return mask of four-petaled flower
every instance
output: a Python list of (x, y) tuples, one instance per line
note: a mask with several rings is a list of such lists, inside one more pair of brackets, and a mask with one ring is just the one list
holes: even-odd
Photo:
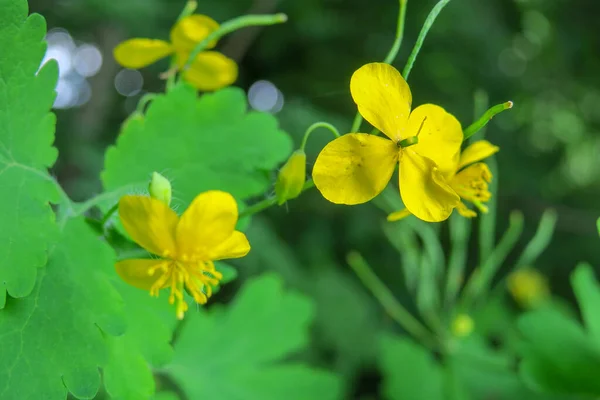
[[(174, 54), (177, 67), (181, 70), (185, 65), (194, 47), (211, 33), (219, 28), (219, 24), (208, 16), (196, 14), (184, 18), (178, 21), (171, 31), (170, 38), (171, 42), (156, 39), (136, 38), (128, 40), (118, 45), (114, 50), (114, 57), (119, 64), (127, 68), (138, 69), (149, 65), (167, 56)], [(237, 78), (238, 71), (237, 64), (231, 59), (216, 51), (203, 51), (197, 55), (188, 69), (182, 71), (182, 78), (190, 83), (199, 90), (206, 91), (213, 91), (231, 85)], [(215, 46), (217, 42), (213, 42), (208, 45), (209, 50)]]
[(326, 199), (334, 203), (352, 205), (367, 202), (379, 194), (389, 182), (396, 166), (399, 161), (399, 180), (401, 197), (408, 210), (422, 220), (433, 222), (445, 220), (459, 204), (459, 197), (447, 181), (455, 172), (463, 139), (462, 127), (456, 118), (438, 106), (430, 104), (422, 105), (411, 111), (412, 96), (408, 84), (394, 67), (383, 63), (371, 63), (360, 68), (352, 76), (350, 86), (352, 96), (362, 116), (370, 123), (386, 135), (391, 140), (364, 133), (352, 133), (344, 135), (326, 145), (317, 158), (313, 171), (314, 183)]
[(213, 261), (224, 259), (244, 257), (249, 251), (250, 246), (244, 233), (234, 230), (239, 216), (236, 201), (229, 193), (218, 191), (208, 191), (197, 196), (180, 218), (166, 203), (148, 196), (131, 195), (125, 196), (119, 201), (119, 214), (124, 227), (133, 240), (146, 250), (161, 258), (153, 259), (132, 259), (116, 262), (116, 271), (126, 282), (140, 289), (149, 290), (151, 295), (157, 296), (162, 288), (170, 288), (169, 300), (171, 304), (176, 304), (177, 317), (181, 319), (188, 307), (184, 299), (184, 286), (197, 303), (204, 304), (211, 295), (213, 286), (222, 278), (222, 274), (216, 270)]
[[(491, 194), (488, 189), (488, 185), (491, 181), (492, 175), (487, 165), (481, 161), (489, 157), (499, 151), (498, 147), (485, 140), (481, 140), (471, 144), (462, 152), (454, 170), (448, 181), (453, 190), (460, 196), (461, 200), (467, 201), (475, 205), (481, 212), (485, 213), (488, 211), (487, 206), (483, 203), (487, 201), (491, 198)], [(460, 201), (456, 208), (460, 215), (469, 218), (475, 217), (477, 214)], [(387, 219), (390, 221), (397, 221), (411, 214), (407, 209), (405, 209), (390, 214)]]

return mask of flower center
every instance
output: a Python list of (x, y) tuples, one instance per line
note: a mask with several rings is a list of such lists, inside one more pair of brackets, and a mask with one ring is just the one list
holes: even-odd
[(426, 116), (421, 123), (417, 132), (415, 136), (412, 136), (397, 142), (397, 146), (400, 148), (405, 148), (413, 145), (418, 144), (418, 137), (420, 133), (427, 118)]
[(452, 187), (460, 197), (475, 204), (481, 211), (486, 212), (488, 208), (481, 202), (486, 202), (491, 198), (491, 194), (488, 188), (488, 183), (491, 182), (492, 175), (485, 163), (477, 163), (467, 168), (456, 175), (451, 182)]
[[(176, 304), (176, 314), (179, 319), (183, 319), (184, 314), (188, 309), (188, 304), (185, 302), (183, 293), (184, 287), (198, 304), (205, 304), (207, 300), (212, 294), (212, 287), (218, 284), (220, 279), (222, 279), (222, 274), (216, 270), (213, 261), (193, 261), (165, 260), (165, 261), (149, 269), (148, 273), (151, 277), (159, 270), (161, 275), (150, 288), (150, 295), (158, 297), (160, 289), (170, 287), (169, 304)], [(182, 257), (182, 259), (188, 259), (188, 257)]]

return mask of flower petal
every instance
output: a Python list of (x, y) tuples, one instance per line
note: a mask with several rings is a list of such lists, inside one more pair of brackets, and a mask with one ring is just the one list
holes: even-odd
[[(180, 20), (173, 28), (170, 35), (172, 44), (178, 52), (185, 52), (189, 54), (197, 44), (206, 38), (210, 34), (219, 28), (219, 24), (214, 20), (206, 15), (194, 14)], [(216, 40), (210, 43), (207, 47), (207, 49), (213, 48), (217, 44)]]
[(151, 39), (138, 38), (131, 39), (121, 43), (115, 48), (113, 53), (116, 61), (122, 66), (126, 68), (137, 69), (147, 66), (167, 56), (173, 52), (171, 45), (167, 42), (161, 40)]
[(461, 201), (457, 206), (456, 208), (459, 214), (464, 217), (467, 218), (473, 218), (477, 216), (476, 212), (470, 209)]
[(412, 97), (408, 84), (397, 70), (389, 64), (381, 63), (371, 63), (365, 65), (354, 72), (350, 84), (351, 93), (361, 115), (372, 125), (396, 142), (400, 140), (406, 128), (410, 112)]
[(440, 171), (444, 176), (448, 177), (455, 173), (459, 159), (461, 146), (463, 139), (463, 135), (461, 126), (457, 119), (452, 115), (448, 113), (441, 107), (431, 104), (426, 104), (420, 106), (413, 110), (410, 116), (406, 135), (409, 137), (418, 135), (418, 143), (410, 148), (419, 154), (430, 159), (436, 163)]
[[(233, 60), (218, 52), (209, 51), (199, 53), (188, 70), (183, 71), (183, 78), (199, 90), (204, 91), (213, 91), (231, 85), (237, 79), (238, 73), (238, 66)], [(183, 54), (178, 53), (178, 63), (180, 67), (183, 67), (187, 61), (187, 57)]]
[(489, 157), (499, 151), (499, 147), (492, 144), (486, 140), (480, 140), (475, 142), (470, 145), (461, 153), (459, 162), (458, 169), (460, 169), (466, 166), (477, 162)]
[[(145, 290), (150, 290), (153, 285), (163, 274), (162, 270), (158, 267), (162, 264), (169, 263), (170, 261), (159, 259), (130, 259), (117, 262), (115, 266), (116, 271), (123, 280), (134, 287)], [(153, 269), (156, 271), (151, 275), (149, 270)]]
[(391, 213), (387, 216), (387, 221), (392, 222), (398, 221), (412, 215), (412, 214), (407, 208)]
[(400, 166), (399, 173), (400, 191), (402, 199), (407, 209), (418, 218), (428, 222), (437, 222), (442, 221), (448, 218), (452, 212), (453, 208), (457, 206), (460, 198), (448, 184), (433, 161), (407, 148), (400, 153)]
[(394, 143), (386, 139), (372, 135), (361, 133), (344, 135), (327, 144), (318, 156), (315, 163), (312, 174), (315, 185), (326, 199), (334, 203), (351, 205), (365, 203), (379, 194), (389, 182), (395, 167), (398, 157), (398, 148)]
[(183, 258), (187, 257), (204, 261), (208, 261), (209, 255), (213, 250), (224, 243), (234, 232), (238, 217), (238, 206), (232, 195), (226, 192), (214, 190), (201, 193), (195, 198), (181, 217), (176, 230), (176, 234), (179, 256)]
[(227, 240), (217, 247), (210, 250), (209, 257), (212, 260), (218, 260), (245, 257), (251, 248), (249, 243), (245, 234), (239, 231), (234, 231), (232, 235)]
[(119, 214), (124, 227), (133, 240), (146, 250), (159, 256), (166, 257), (175, 256), (177, 249), (175, 242), (175, 231), (179, 218), (175, 212), (162, 202), (148, 196), (129, 195), (121, 198), (119, 205)]

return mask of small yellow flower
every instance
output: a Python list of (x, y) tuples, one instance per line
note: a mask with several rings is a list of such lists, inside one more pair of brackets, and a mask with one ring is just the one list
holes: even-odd
[(131, 195), (122, 197), (119, 203), (119, 214), (124, 227), (134, 241), (159, 259), (132, 259), (116, 262), (116, 270), (123, 280), (140, 289), (149, 290), (151, 295), (158, 297), (160, 289), (170, 288), (169, 302), (176, 305), (177, 318), (182, 319), (188, 306), (184, 299), (184, 286), (198, 304), (205, 304), (212, 293), (212, 287), (218, 283), (222, 276), (215, 268), (213, 261), (224, 259), (244, 257), (249, 251), (250, 246), (245, 235), (235, 229), (238, 217), (237, 203), (229, 193), (218, 191), (208, 191), (197, 196), (181, 217), (161, 201), (148, 196)]
[(507, 286), (510, 293), (517, 303), (524, 308), (534, 308), (542, 303), (550, 297), (550, 291), (547, 278), (538, 271), (534, 269), (521, 269), (510, 274), (507, 280)]
[(408, 84), (394, 67), (383, 63), (370, 63), (357, 70), (352, 76), (350, 86), (352, 96), (362, 116), (370, 123), (386, 135), (388, 139), (363, 133), (352, 133), (344, 135), (326, 145), (317, 158), (313, 171), (313, 178), (316, 186), (326, 199), (334, 203), (352, 205), (364, 203), (372, 199), (382, 191), (391, 179), (395, 166), (399, 162), (399, 178), (400, 194), (408, 210), (422, 220), (433, 222), (447, 219), (459, 202), (459, 197), (450, 186), (447, 179), (455, 172), (463, 136), (460, 123), (442, 108), (432, 104), (422, 105), (411, 111), (412, 96)]
[[(492, 175), (487, 165), (481, 161), (499, 151), (498, 147), (485, 140), (480, 140), (467, 147), (461, 154), (458, 162), (453, 173), (447, 178), (450, 186), (459, 196), (463, 200), (471, 202), (482, 212), (486, 213), (488, 209), (483, 203), (487, 201), (491, 198), (491, 194), (488, 189), (488, 183), (491, 182)], [(474, 211), (469, 208), (461, 200), (456, 207), (457, 211), (464, 217), (471, 218), (477, 215)], [(407, 209), (405, 209), (392, 213), (387, 217), (388, 221), (397, 221), (411, 214)]]
[(458, 314), (452, 322), (451, 329), (452, 332), (455, 337), (465, 337), (471, 334), (474, 329), (474, 321), (469, 315), (465, 314)]
[[(127, 68), (137, 69), (145, 67), (163, 58), (174, 54), (177, 66), (180, 69), (184, 67), (194, 47), (211, 33), (219, 28), (219, 24), (208, 16), (196, 14), (181, 19), (173, 28), (170, 35), (170, 42), (155, 39), (137, 38), (128, 40), (118, 45), (114, 50), (114, 57), (119, 64)], [(238, 71), (236, 62), (216, 51), (203, 51), (197, 55), (189, 69), (182, 72), (183, 79), (195, 86), (198, 90), (207, 91), (213, 91), (232, 84), (237, 78)], [(212, 42), (208, 48), (213, 48), (217, 42)]]
[(302, 150), (296, 150), (290, 157), (284, 166), (280, 170), (275, 187), (275, 192), (279, 206), (288, 200), (293, 199), (299, 196), (306, 180), (306, 153)]

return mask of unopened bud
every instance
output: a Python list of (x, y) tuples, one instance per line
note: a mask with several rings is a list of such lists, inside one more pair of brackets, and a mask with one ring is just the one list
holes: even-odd
[(474, 321), (469, 315), (465, 314), (458, 314), (454, 319), (451, 326), (451, 331), (455, 337), (465, 337), (471, 334), (474, 329)]
[(275, 191), (278, 203), (280, 205), (291, 199), (298, 197), (302, 191), (306, 178), (306, 155), (303, 150), (296, 150), (290, 157), (284, 166), (280, 170), (275, 187)]
[(157, 172), (153, 172), (151, 180), (149, 186), (149, 192), (151, 197), (160, 201), (167, 205), (171, 205), (170, 204), (172, 193), (171, 185), (169, 180)]

